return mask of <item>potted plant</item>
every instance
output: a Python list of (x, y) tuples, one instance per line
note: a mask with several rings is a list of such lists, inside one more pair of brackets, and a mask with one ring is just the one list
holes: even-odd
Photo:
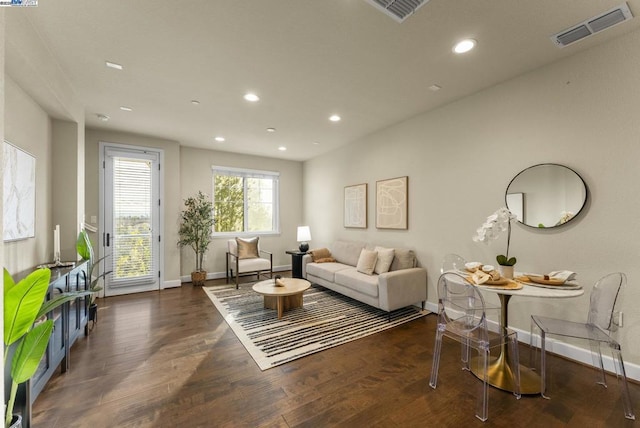
[(501, 254), (496, 257), (496, 260), (500, 266), (502, 275), (507, 278), (513, 278), (513, 274), (514, 266), (517, 261), (516, 257), (509, 257), (509, 253), (511, 230), (511, 221), (517, 218), (511, 213), (508, 208), (502, 207), (488, 217), (481, 227), (477, 229), (476, 234), (472, 239), (476, 242), (481, 242), (488, 243), (490, 240), (497, 239), (502, 231), (507, 231), (507, 241), (506, 254)]
[(206, 195), (199, 191), (196, 196), (187, 198), (184, 202), (186, 209), (181, 212), (181, 223), (179, 229), (179, 234), (180, 238), (177, 244), (181, 247), (188, 246), (192, 248), (195, 253), (195, 259), (196, 263), (195, 268), (191, 275), (193, 285), (203, 285), (206, 278), (207, 273), (202, 267), (204, 255), (208, 248), (211, 242), (211, 238), (212, 228), (215, 222), (213, 215), (213, 205)]
[[(47, 319), (46, 315), (54, 309), (79, 297), (90, 295), (92, 291), (82, 291), (62, 293), (53, 299), (45, 301), (46, 295), (50, 281), (51, 271), (45, 268), (36, 270), (16, 284), (8, 271), (4, 268), (4, 343), (5, 347), (4, 356), (5, 368), (10, 365), (11, 391), (6, 404), (5, 427), (21, 426), (21, 419), (19, 415), (14, 417), (13, 413), (18, 386), (31, 378), (35, 373), (45, 353), (54, 324), (53, 320)], [(11, 357), (9, 351), (13, 344), (15, 351)]]
[(91, 280), (90, 286), (91, 296), (89, 304), (88, 313), (88, 320), (93, 322), (94, 326), (97, 321), (97, 313), (96, 292), (100, 291), (104, 288), (99, 284), (100, 279), (103, 279), (113, 271), (104, 271), (100, 273), (94, 278), (94, 270), (99, 266), (100, 262), (109, 257), (106, 255), (95, 261), (91, 258), (91, 266), (89, 276)]

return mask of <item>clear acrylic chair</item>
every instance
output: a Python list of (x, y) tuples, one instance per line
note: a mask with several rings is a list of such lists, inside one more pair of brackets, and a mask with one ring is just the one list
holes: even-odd
[(449, 271), (460, 272), (464, 272), (465, 268), (466, 260), (460, 256), (456, 254), (451, 253), (445, 255), (442, 262), (440, 272), (441, 274)]
[[(621, 293), (626, 281), (625, 273), (612, 273), (601, 278), (595, 285), (590, 295), (590, 306), (586, 323), (581, 323), (534, 315), (531, 318), (531, 353), (536, 352), (534, 331), (539, 331), (541, 342), (540, 374), (541, 382), (541, 393), (543, 397), (549, 398), (546, 394), (546, 337), (550, 335), (567, 337), (588, 340), (591, 346), (594, 365), (600, 369), (597, 383), (607, 387), (601, 349), (601, 345), (607, 344), (612, 352), (616, 374), (621, 388), (621, 397), (626, 418), (635, 420), (635, 415), (632, 408), (620, 345), (615, 339), (618, 328), (619, 306), (621, 302)], [(535, 358), (531, 358), (532, 363)]]
[(482, 374), (478, 387), (478, 399), (476, 409), (476, 417), (483, 421), (488, 419), (488, 378), (487, 371), (491, 348), (501, 348), (505, 340), (509, 342), (509, 362), (516, 379), (514, 396), (520, 399), (520, 377), (517, 334), (509, 329), (505, 335), (488, 332), (484, 300), (477, 287), (470, 283), (464, 276), (454, 272), (444, 272), (438, 280), (438, 317), (432, 369), (429, 385), (435, 389), (437, 385), (439, 368), (443, 337), (446, 336), (461, 343), (463, 347), (462, 360), (462, 370), (471, 370), (469, 355), (470, 348), (476, 349), (479, 357), (475, 360), (478, 365), (476, 372)]
[[(454, 272), (462, 274), (467, 271), (465, 266), (467, 262), (464, 258), (457, 254), (453, 253), (450, 253), (445, 255), (441, 264), (440, 274), (447, 272)], [(498, 304), (485, 303), (485, 310), (488, 310), (492, 311), (501, 309), (501, 306)]]

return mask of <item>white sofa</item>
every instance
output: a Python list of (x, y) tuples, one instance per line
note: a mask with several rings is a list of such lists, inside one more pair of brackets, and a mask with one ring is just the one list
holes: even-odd
[(336, 262), (325, 262), (319, 263), (313, 262), (310, 254), (303, 256), (302, 276), (310, 281), (362, 302), (389, 312), (421, 302), (423, 310), (427, 297), (427, 270), (418, 266), (413, 251), (405, 249), (394, 249), (394, 257), (389, 271), (378, 274), (374, 273), (370, 275), (358, 271), (356, 267), (363, 249), (374, 250), (376, 247), (359, 242), (349, 241), (336, 241), (329, 249)]

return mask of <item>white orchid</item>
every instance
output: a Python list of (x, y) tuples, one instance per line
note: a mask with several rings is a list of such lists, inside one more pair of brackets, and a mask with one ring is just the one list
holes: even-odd
[(487, 218), (480, 228), (477, 228), (476, 235), (472, 238), (474, 242), (480, 242), (487, 243), (498, 238), (501, 232), (508, 231), (507, 242), (507, 248), (506, 255), (498, 255), (497, 260), (500, 265), (513, 266), (516, 262), (516, 257), (508, 258), (509, 250), (511, 230), (511, 220), (518, 218), (505, 207), (501, 207), (495, 212)]

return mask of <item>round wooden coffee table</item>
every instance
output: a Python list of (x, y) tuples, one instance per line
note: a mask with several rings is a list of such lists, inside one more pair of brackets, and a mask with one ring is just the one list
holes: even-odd
[(271, 279), (255, 283), (252, 288), (255, 292), (264, 296), (264, 307), (270, 309), (277, 309), (278, 320), (282, 318), (282, 314), (286, 310), (303, 307), (303, 293), (310, 287), (311, 283), (307, 280), (294, 278), (281, 278), (280, 281), (284, 283), (284, 286), (275, 286), (275, 280)]

